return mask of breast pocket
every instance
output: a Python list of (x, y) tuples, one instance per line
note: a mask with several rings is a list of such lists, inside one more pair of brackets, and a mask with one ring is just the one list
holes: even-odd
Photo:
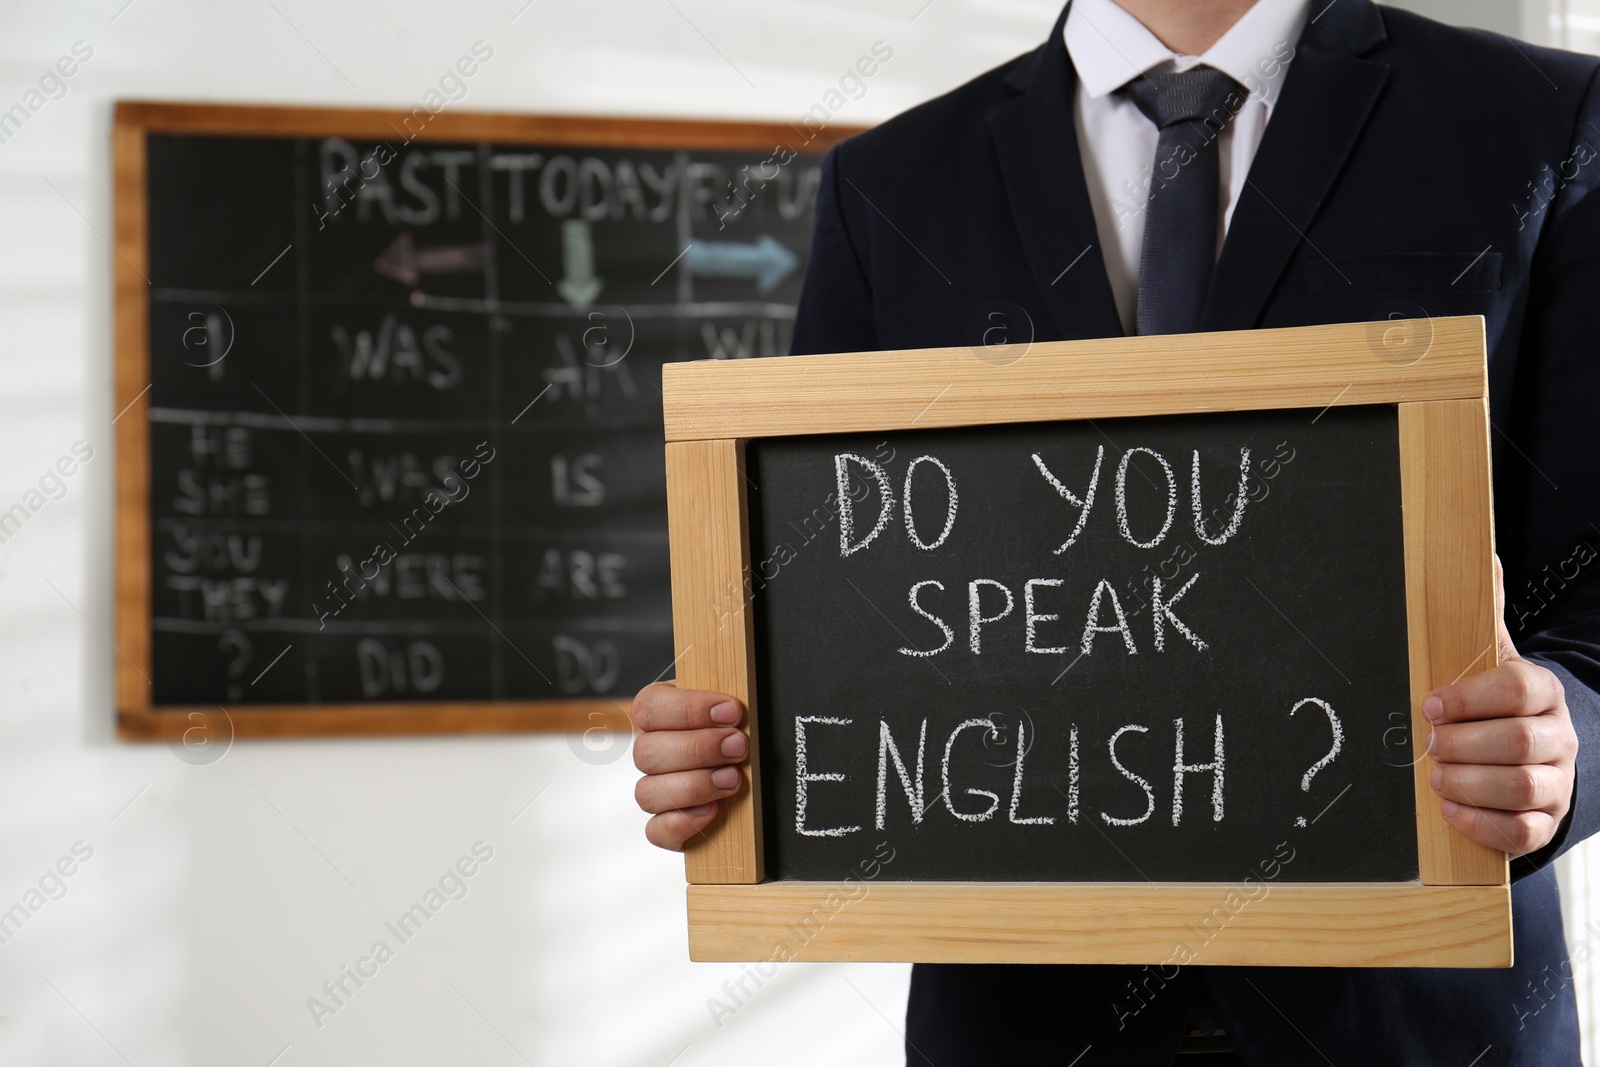
[(1449, 294), (1481, 294), (1501, 287), (1502, 254), (1486, 251), (1481, 253), (1387, 253), (1341, 256), (1307, 263), (1304, 271), (1307, 296), (1321, 296), (1375, 291)]

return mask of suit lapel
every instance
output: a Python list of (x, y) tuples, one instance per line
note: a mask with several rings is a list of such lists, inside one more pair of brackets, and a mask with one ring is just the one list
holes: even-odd
[(1121, 336), (1123, 330), (1107, 278), (1076, 136), (1073, 102), (1076, 81), (1061, 34), (1066, 16), (1065, 8), (1047, 41), (1015, 67), (1006, 80), (1020, 95), (991, 114), (989, 124), (997, 150), (1012, 214), (1032, 273), (1062, 339)]
[(1304, 30), (1278, 102), (1248, 174), (1211, 281), (1200, 329), (1210, 331), (1252, 328), (1296, 247), (1300, 244), (1372, 112), (1388, 75), (1388, 65), (1358, 57), (1385, 38), (1380, 13), (1369, 0), (1335, 0)]

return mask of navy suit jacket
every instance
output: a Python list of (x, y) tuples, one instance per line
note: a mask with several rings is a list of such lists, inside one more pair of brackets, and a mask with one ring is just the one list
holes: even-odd
[[(1202, 319), (1205, 331), (1479, 313), (1486, 318), (1497, 546), (1506, 571), (1507, 620), (1521, 652), (1560, 676), (1581, 743), (1572, 811), (1552, 845), (1513, 864), (1516, 968), (1495, 971), (1230, 969), (1210, 984), (1241, 1049), (1268, 1063), (1321, 1062), (1313, 1048), (1336, 1063), (1471, 1063), (1561, 1064), (1578, 1062), (1570, 970), (1550, 861), (1600, 826), (1600, 547), (1600, 100), (1596, 59), (1439, 24), (1364, 0), (1317, 1), (1230, 224)], [(1047, 341), (1123, 334), (1104, 267), (1074, 130), (1074, 75), (1060, 34), (1066, 11), (1043, 46), (833, 148), (824, 164), (812, 250), (792, 343), (795, 354), (982, 344), (986, 308), (1011, 308), (1012, 329)], [(937, 974), (921, 967), (913, 985), (912, 1023)], [(1573, 941), (1600, 950), (1600, 931), (1570, 931)]]

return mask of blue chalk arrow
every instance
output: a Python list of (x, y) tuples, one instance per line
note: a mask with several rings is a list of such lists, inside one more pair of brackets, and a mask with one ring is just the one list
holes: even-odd
[(799, 264), (798, 256), (770, 235), (763, 235), (753, 243), (694, 240), (685, 255), (691, 274), (706, 277), (755, 279), (758, 292), (765, 294), (782, 282)]

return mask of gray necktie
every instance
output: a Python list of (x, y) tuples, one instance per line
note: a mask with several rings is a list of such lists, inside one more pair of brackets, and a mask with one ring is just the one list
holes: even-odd
[(1216, 254), (1219, 196), (1218, 138), (1244, 101), (1243, 88), (1225, 73), (1206, 65), (1185, 71), (1141, 75), (1121, 89), (1159, 129), (1139, 267), (1136, 326), (1139, 335), (1191, 332), (1198, 329)]

